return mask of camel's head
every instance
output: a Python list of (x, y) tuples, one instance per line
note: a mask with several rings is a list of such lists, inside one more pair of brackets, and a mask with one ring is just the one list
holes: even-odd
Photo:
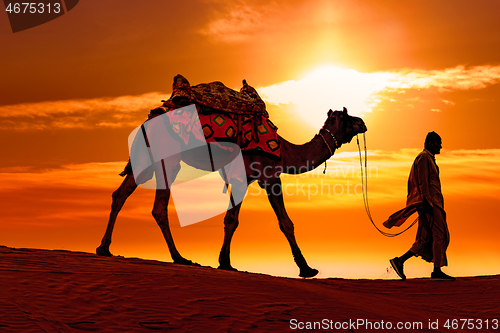
[(366, 132), (367, 130), (366, 126), (361, 118), (348, 115), (347, 109), (344, 106), (343, 111), (336, 111), (328, 110), (328, 117), (323, 126), (322, 130), (329, 131), (335, 138), (337, 142), (337, 149), (342, 144), (350, 142), (355, 135)]

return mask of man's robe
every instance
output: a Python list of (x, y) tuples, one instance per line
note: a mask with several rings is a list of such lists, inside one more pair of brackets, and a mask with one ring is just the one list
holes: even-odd
[(395, 225), (399, 226), (405, 222), (414, 212), (418, 211), (419, 215), (419, 221), (416, 239), (410, 250), (428, 262), (433, 262), (436, 267), (447, 266), (448, 263), (446, 253), (450, 238), (446, 220), (446, 214), (444, 210), (444, 202), (439, 177), (439, 169), (435, 162), (434, 155), (429, 151), (424, 149), (416, 158), (412, 166), (408, 182), (408, 190), (407, 203), (406, 207), (390, 216), (388, 220), (384, 222), (384, 226), (390, 228)]
[(416, 158), (411, 169), (408, 181), (408, 191), (406, 207), (391, 215), (388, 220), (383, 223), (385, 227), (390, 228), (401, 225), (414, 213), (419, 209), (423, 210), (426, 202), (431, 207), (438, 206), (444, 213), (444, 203), (439, 176), (439, 168), (435, 162), (434, 155), (425, 148)]

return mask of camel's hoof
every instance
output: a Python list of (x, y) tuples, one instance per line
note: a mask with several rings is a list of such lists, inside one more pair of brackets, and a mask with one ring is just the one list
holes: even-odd
[(238, 271), (238, 270), (234, 268), (230, 265), (219, 265), (218, 269), (225, 270), (234, 271)]
[(110, 256), (108, 257), (114, 256), (110, 253), (109, 248), (110, 247), (98, 246), (100, 247), (96, 248), (96, 254), (100, 256)]
[(179, 258), (181, 259), (174, 259), (174, 263), (177, 264), (192, 266), (196, 266), (200, 267), (201, 265), (197, 263), (193, 262), (190, 260), (183, 258)]
[(309, 267), (305, 269), (301, 269), (300, 272), (299, 276), (304, 278), (308, 278), (316, 276), (319, 272), (317, 269), (314, 269)]

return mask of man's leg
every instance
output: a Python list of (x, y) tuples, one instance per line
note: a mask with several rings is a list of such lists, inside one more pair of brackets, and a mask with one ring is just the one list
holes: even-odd
[(404, 263), (409, 259), (417, 255), (417, 253), (411, 250), (416, 249), (420, 249), (424, 247), (424, 245), (427, 233), (426, 231), (427, 227), (424, 227), (428, 225), (428, 220), (425, 215), (425, 211), (419, 211), (418, 214), (419, 214), (418, 229), (415, 242), (412, 246), (410, 250), (405, 253), (400, 257), (396, 257), (390, 260), (391, 265), (395, 271), (402, 280), (406, 279), (404, 272)]
[(403, 256), (399, 257), (400, 261), (403, 263), (410, 258), (416, 255), (415, 253), (410, 250), (406, 252)]
[(416, 255), (415, 253), (410, 250), (404, 254), (400, 257), (396, 257), (390, 260), (391, 265), (395, 271), (402, 280), (405, 280), (406, 278), (403, 267), (405, 261), (412, 257)]
[(455, 278), (448, 275), (441, 271), (441, 266), (447, 266), (447, 259), (446, 252), (449, 242), (449, 231), (441, 209), (435, 206), (433, 208), (433, 217), (434, 219), (432, 227), (433, 243), (433, 254), (434, 270), (432, 274), (431, 273), (431, 278), (435, 279), (448, 280), (455, 280)]

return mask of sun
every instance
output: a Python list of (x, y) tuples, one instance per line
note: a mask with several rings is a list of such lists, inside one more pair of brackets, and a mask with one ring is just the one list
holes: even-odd
[(362, 73), (352, 69), (329, 65), (318, 67), (312, 70), (301, 79), (288, 81), (259, 89), (265, 101), (272, 104), (292, 104), (305, 121), (316, 127), (323, 125), (327, 110), (341, 110), (344, 106), (348, 109), (350, 114), (360, 116), (367, 112), (371, 112), (373, 107), (380, 102), (377, 93), (388, 87), (391, 79), (391, 73)]

